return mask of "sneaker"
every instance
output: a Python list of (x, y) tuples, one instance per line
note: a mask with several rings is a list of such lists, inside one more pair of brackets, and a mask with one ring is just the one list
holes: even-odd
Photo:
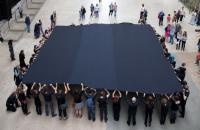
[(59, 120), (62, 120), (62, 117), (60, 115)]
[(57, 114), (53, 114), (52, 117), (58, 116), (57, 115)]

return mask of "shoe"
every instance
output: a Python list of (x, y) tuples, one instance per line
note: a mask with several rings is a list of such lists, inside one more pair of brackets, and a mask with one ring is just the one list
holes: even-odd
[(29, 112), (25, 114), (26, 116), (30, 114), (32, 112)]
[(130, 126), (130, 122), (127, 121), (127, 125)]
[(62, 118), (63, 117), (59, 116), (59, 120), (62, 120)]
[(93, 119), (93, 122), (95, 122), (95, 119)]
[(146, 127), (147, 127), (147, 123), (144, 123)]
[(63, 118), (63, 120), (67, 120), (68, 118), (68, 116), (67, 116)]
[(151, 123), (149, 123), (149, 128), (151, 125)]

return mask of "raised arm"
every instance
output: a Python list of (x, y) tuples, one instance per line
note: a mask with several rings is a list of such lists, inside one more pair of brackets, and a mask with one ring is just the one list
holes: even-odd
[(66, 84), (68, 91), (70, 91), (71, 90), (69, 84), (69, 83)]
[(65, 94), (67, 94), (68, 90), (66, 84), (64, 82)]
[(118, 90), (117, 90), (121, 99), (122, 95), (120, 91)]
[(84, 91), (84, 85), (85, 84), (81, 83), (81, 91)]
[(36, 83), (34, 82), (32, 86), (31, 85), (31, 89), (32, 91)]
[(107, 89), (103, 89), (106, 91), (107, 95), (106, 94), (107, 98), (109, 98), (110, 94), (108, 90)]
[(116, 91), (116, 89), (115, 89), (112, 94), (112, 99), (115, 95)]
[(41, 83), (39, 83), (39, 92), (40, 92), (42, 88)]
[(54, 90), (55, 93), (57, 93), (57, 84), (56, 82), (56, 87), (52, 85), (54, 84), (50, 84), (50, 85)]

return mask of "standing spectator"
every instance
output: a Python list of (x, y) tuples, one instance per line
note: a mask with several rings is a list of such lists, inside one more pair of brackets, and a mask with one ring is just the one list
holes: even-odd
[(113, 3), (111, 1), (111, 4), (109, 6), (109, 16), (112, 16), (113, 12)]
[(167, 42), (171, 41), (169, 40), (170, 32), (171, 24), (168, 24), (165, 28), (165, 38)]
[(169, 107), (168, 109), (169, 105), (168, 107), (169, 103), (169, 97), (166, 95), (161, 95), (161, 109), (160, 114), (161, 112), (160, 120), (160, 124), (163, 125), (165, 124), (166, 116), (167, 118), (168, 111)]
[(176, 11), (174, 11), (174, 13), (174, 14), (172, 18), (172, 23), (176, 22), (177, 18), (176, 14), (177, 15)]
[(20, 67), (23, 68), (23, 67), (28, 68), (28, 67), (25, 62), (25, 57), (24, 50), (21, 50), (19, 56)]
[(30, 27), (31, 21), (29, 16), (28, 14), (25, 18), (26, 30), (29, 34), (30, 32)]
[(200, 51), (200, 37), (197, 44), (198, 50), (199, 53)]
[(13, 47), (13, 43), (11, 39), (10, 41), (9, 39), (8, 44), (10, 55), (11, 61), (14, 61), (15, 59)]
[(170, 24), (171, 20), (171, 18), (170, 14), (168, 14), (167, 19), (167, 24)]
[(95, 5), (91, 4), (90, 9), (91, 13), (90, 16), (93, 17), (94, 13), (94, 6)]
[(197, 14), (195, 10), (193, 10), (191, 15), (191, 19), (189, 23), (192, 25), (195, 25), (196, 23), (196, 18)]
[(95, 116), (95, 103), (96, 89), (92, 88), (87, 88), (89, 87), (85, 88), (84, 93), (85, 91), (86, 101), (88, 113), (88, 120), (91, 120), (92, 118), (92, 121), (95, 121), (96, 117)]
[(41, 92), (44, 98), (45, 104), (45, 108), (46, 116), (49, 116), (49, 106), (51, 110), (51, 114), (53, 118), (54, 117), (58, 115), (56, 113), (55, 115), (53, 101), (52, 100), (53, 90), (52, 86), (54, 85), (50, 84), (50, 86), (48, 86), (45, 84), (44, 84), (41, 89)]
[(186, 80), (185, 83), (184, 83), (182, 92), (180, 92), (180, 109), (181, 107), (180, 113), (182, 118), (184, 118), (185, 114), (185, 106), (190, 93), (189, 88), (187, 85), (187, 84)]
[(180, 12), (180, 20), (182, 23), (183, 17), (185, 17), (185, 11), (183, 6)]
[(141, 20), (144, 14), (145, 8), (143, 3), (142, 6), (140, 10), (140, 18)]
[(200, 24), (200, 9), (197, 14), (197, 23), (196, 23), (198, 27)]
[(56, 12), (55, 11), (51, 14), (50, 18), (51, 24), (51, 30), (53, 30), (54, 26), (55, 28), (56, 22)]
[(179, 50), (181, 45), (182, 39), (182, 31), (179, 31), (177, 34), (177, 41), (176, 46), (176, 50)]
[(176, 16), (176, 23), (178, 23), (180, 19), (181, 12), (182, 11), (178, 10)]
[(40, 31), (41, 31), (43, 35), (44, 33), (42, 23), (42, 22), (43, 21), (39, 20)]
[(106, 123), (108, 119), (107, 116), (107, 107), (108, 99), (110, 95), (109, 91), (106, 89), (102, 90), (100, 93), (100, 97), (99, 95), (97, 102), (98, 100), (100, 112), (100, 121), (102, 122), (104, 118), (104, 120)]
[(114, 16), (115, 18), (117, 15), (117, 11), (118, 5), (117, 7), (116, 1), (113, 6)]
[(131, 119), (132, 117), (132, 123), (135, 127), (136, 123), (136, 115), (138, 103), (137, 99), (138, 97), (138, 92), (132, 93), (128, 93), (130, 92), (126, 91), (126, 96), (128, 104), (128, 118), (127, 123), (130, 127)]
[(64, 84), (64, 93), (63, 90), (59, 89), (58, 91), (58, 85), (56, 82), (56, 87), (52, 86), (55, 92), (58, 106), (59, 116), (60, 121), (62, 118), (65, 120), (68, 118), (66, 108), (67, 110), (67, 105), (68, 107), (65, 97), (68, 91), (68, 89), (65, 83)]
[(196, 56), (196, 60), (195, 64), (199, 65), (200, 57), (200, 51), (199, 51)]
[(27, 108), (28, 103), (28, 100), (27, 100), (25, 92), (26, 90), (25, 86), (22, 84), (21, 84), (20, 88), (19, 86), (17, 90), (18, 94), (18, 98), (19, 100), (21, 105), (22, 111), (25, 115), (29, 115), (31, 113), (29, 112), (28, 111), (28, 106)]
[(188, 32), (184, 31), (182, 36), (182, 40), (181, 45), (182, 43), (181, 48), (181, 50), (184, 51), (185, 50), (185, 46), (187, 39), (187, 33)]
[(85, 18), (85, 16), (86, 10), (84, 6), (81, 6), (80, 15), (80, 20), (84, 20)]
[(97, 3), (94, 9), (95, 18), (98, 18), (99, 16), (99, 5)]
[(159, 22), (159, 26), (163, 26), (163, 20), (165, 15), (163, 11), (160, 11), (158, 15)]
[(152, 118), (153, 111), (155, 102), (155, 94), (154, 93), (152, 94), (147, 94), (147, 96), (144, 92), (145, 104), (145, 122), (144, 123), (147, 128), (147, 122), (149, 122), (149, 126), (151, 126)]
[(83, 110), (83, 106), (84, 106), (82, 97), (84, 90), (84, 86), (82, 82), (81, 84), (81, 90), (76, 89), (73, 91), (70, 89), (69, 84), (67, 85), (69, 89), (69, 90), (71, 93), (74, 99), (74, 104), (73, 102), (74, 106), (74, 113), (77, 118), (82, 118)]
[(174, 22), (172, 25), (171, 23), (170, 30), (170, 38), (169, 43), (173, 44), (174, 42), (175, 28)]
[(144, 18), (145, 24), (146, 24), (148, 13), (147, 9), (145, 9), (143, 15), (144, 13)]
[(34, 98), (35, 108), (36, 106), (36, 111), (38, 115), (42, 115), (41, 102), (39, 95), (40, 94), (41, 86), (40, 82), (37, 86), (36, 83), (33, 83), (32, 87), (31, 88), (31, 92)]
[(118, 90), (114, 90), (112, 94), (113, 108), (113, 113), (114, 119), (115, 121), (119, 121), (120, 115), (121, 105), (121, 101), (122, 95), (120, 91)]
[(1, 30), (0, 32), (0, 42), (3, 43), (4, 39), (3, 38)]

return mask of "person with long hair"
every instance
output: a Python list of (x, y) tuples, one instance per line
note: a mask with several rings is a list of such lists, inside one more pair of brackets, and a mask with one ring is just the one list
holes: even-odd
[(113, 91), (112, 95), (113, 109), (113, 113), (114, 119), (115, 121), (119, 121), (120, 115), (121, 105), (121, 101), (122, 95), (120, 91), (116, 89), (116, 90)]
[(187, 39), (187, 33), (188, 32), (184, 31), (182, 36), (181, 49), (183, 52), (185, 49), (185, 47)]

